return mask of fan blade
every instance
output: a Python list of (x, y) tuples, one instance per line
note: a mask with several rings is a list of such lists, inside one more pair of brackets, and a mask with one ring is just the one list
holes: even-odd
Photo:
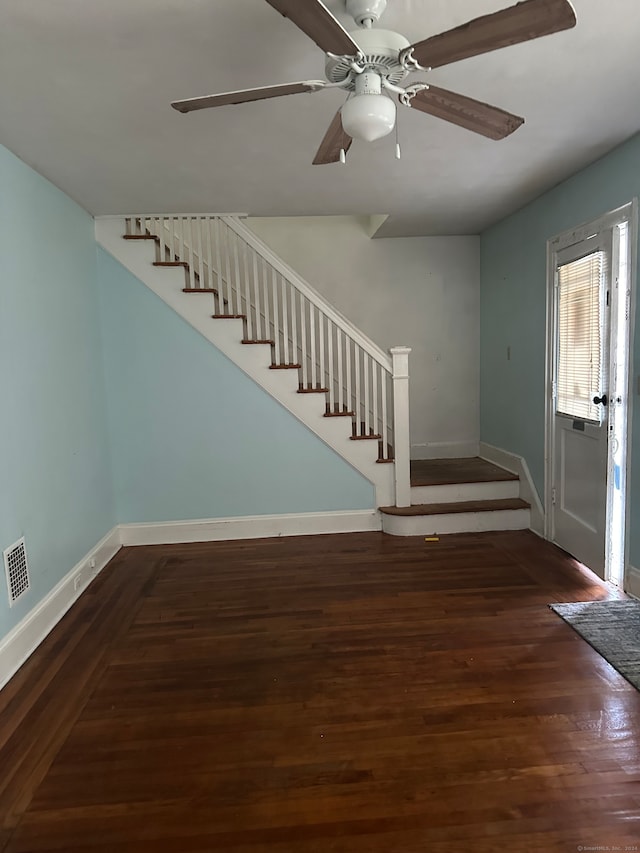
[(343, 129), (341, 118), (341, 113), (339, 110), (334, 117), (322, 141), (313, 161), (313, 165), (320, 165), (334, 163), (340, 161), (340, 152), (342, 148), (346, 153), (349, 149), (353, 140)]
[(360, 50), (356, 43), (345, 29), (327, 8), (321, 0), (266, 0), (270, 5), (290, 20), (319, 46), (324, 52), (340, 55), (357, 55)]
[(524, 123), (524, 119), (495, 107), (468, 97), (433, 86), (428, 89), (421, 91), (412, 98), (410, 105), (414, 108), (495, 140), (502, 139), (514, 132)]
[(187, 113), (192, 111), (214, 107), (260, 100), (306, 92), (313, 92), (325, 87), (323, 81), (302, 81), (293, 83), (235, 91), (171, 102), (172, 107), (182, 113)]
[(577, 23), (575, 13), (568, 0), (525, 0), (511, 7), (473, 20), (461, 26), (419, 42), (412, 46), (414, 59), (425, 68), (435, 68), (467, 58), (571, 28)]

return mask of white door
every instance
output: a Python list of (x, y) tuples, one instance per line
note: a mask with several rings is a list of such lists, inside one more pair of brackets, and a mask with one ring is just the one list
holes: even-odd
[(609, 227), (555, 253), (553, 390), (551, 539), (599, 575), (605, 577), (607, 531), (607, 473), (608, 469), (609, 393), (608, 385), (610, 325), (610, 291), (612, 260), (612, 231)]

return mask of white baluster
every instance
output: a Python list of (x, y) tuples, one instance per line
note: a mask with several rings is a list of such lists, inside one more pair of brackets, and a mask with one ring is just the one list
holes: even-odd
[[(205, 241), (206, 245), (203, 251), (205, 254), (205, 262), (208, 273), (207, 278), (207, 283), (209, 288), (219, 290), (219, 284), (218, 277), (214, 280), (213, 258), (212, 237), (212, 232), (213, 220), (207, 217), (203, 222)], [(221, 302), (220, 298), (216, 297), (215, 301), (216, 307), (216, 313), (222, 313)]]
[(235, 308), (233, 313), (238, 314), (242, 314), (242, 302), (241, 295), (242, 291), (239, 258), (239, 237), (233, 232), (229, 232), (233, 242), (233, 266), (234, 278)]
[(165, 256), (164, 249), (165, 241), (164, 226), (163, 228), (164, 218), (163, 216), (155, 218), (154, 223), (154, 230), (152, 233), (159, 239), (156, 242), (156, 259), (159, 261), (163, 261)]
[(347, 411), (353, 411), (352, 392), (352, 360), (351, 356), (352, 346), (352, 341), (350, 337), (346, 335), (345, 346), (345, 373), (346, 395), (346, 401)]
[(163, 260), (173, 261), (176, 249), (175, 240), (175, 231), (176, 227), (174, 218), (170, 216), (168, 223), (169, 227), (168, 238), (168, 246), (169, 252), (167, 257), (166, 253)]
[(178, 219), (178, 224), (179, 228), (178, 233), (178, 250), (177, 252), (178, 260), (185, 260), (185, 221), (183, 216)]
[(194, 248), (196, 252), (197, 264), (197, 269), (199, 285), (198, 286), (202, 289), (206, 289), (208, 288), (203, 260), (203, 255), (204, 251), (203, 246), (203, 225), (202, 218), (199, 217), (195, 219), (194, 225), (196, 238), (194, 239), (196, 244)]
[(369, 435), (370, 429), (370, 360), (367, 353), (363, 353), (364, 392), (363, 400), (364, 408), (364, 435)]
[(189, 264), (188, 273), (189, 288), (194, 289), (198, 289), (198, 283), (196, 279), (195, 243), (194, 222), (192, 218), (184, 218), (185, 234), (185, 238), (188, 242), (186, 246), (186, 255), (184, 259)]
[(271, 328), (270, 294), (269, 283), (269, 268), (264, 258), (261, 265), (262, 269), (262, 275), (264, 299), (264, 304), (265, 308), (264, 312), (265, 320), (265, 333), (262, 339), (266, 340), (271, 339), (272, 335)]
[(255, 339), (260, 339), (264, 337), (260, 330), (261, 328), (261, 309), (260, 284), (258, 274), (258, 260), (256, 251), (252, 249), (253, 279), (253, 289), (255, 300), (255, 308), (254, 321), (252, 329), (253, 337)]
[(333, 323), (327, 319), (327, 358), (328, 380), (327, 386), (329, 390), (328, 399), (329, 410), (334, 411), (335, 393), (334, 379), (335, 375), (334, 354), (333, 331)]
[(218, 290), (219, 310), (220, 314), (228, 314), (225, 302), (224, 291), (224, 278), (222, 269), (221, 234), (221, 224), (220, 220), (217, 216), (212, 222), (213, 234), (212, 234), (215, 250), (216, 278), (217, 283), (215, 288)]
[(354, 348), (354, 381), (355, 403), (354, 407), (355, 415), (355, 426), (357, 435), (361, 435), (361, 425), (362, 417), (361, 409), (360, 376), (361, 371), (360, 367), (362, 350), (356, 345)]
[(169, 250), (168, 254), (165, 252), (161, 260), (164, 261), (171, 261), (174, 257), (174, 236), (175, 226), (173, 217), (168, 217), (167, 221), (168, 229), (166, 240), (166, 246)]
[(380, 431), (378, 427), (378, 366), (375, 361), (371, 360), (372, 378), (372, 426), (374, 434), (380, 434)]
[(245, 311), (243, 312), (246, 316), (246, 323), (248, 331), (251, 327), (252, 300), (251, 295), (251, 278), (249, 268), (249, 259), (248, 255), (249, 247), (241, 240), (242, 255), (243, 257), (243, 272), (245, 288)]
[(171, 249), (171, 256), (168, 260), (172, 261), (176, 260), (179, 252), (179, 219), (175, 216), (172, 220), (172, 237), (173, 237)]
[(337, 364), (336, 368), (337, 386), (337, 403), (336, 410), (342, 412), (344, 407), (344, 385), (343, 362), (343, 350), (344, 332), (338, 327), (336, 327)]
[(284, 277), (280, 275), (281, 287), (282, 321), (282, 339), (283, 343), (279, 363), (287, 364), (291, 362), (289, 351), (289, 321), (288, 290), (287, 283)]
[(280, 307), (278, 295), (278, 272), (272, 267), (271, 283), (271, 287), (273, 302), (273, 328), (274, 330), (273, 339), (275, 343), (274, 356), (276, 363), (280, 363), (281, 359), (280, 334)]
[(387, 419), (388, 412), (387, 409), (387, 371), (383, 368), (381, 371), (381, 403), (382, 409), (381, 413), (382, 421), (382, 445), (383, 449), (381, 458), (386, 459), (390, 458), (388, 449), (389, 443), (389, 435)]
[(302, 367), (300, 376), (300, 380), (305, 388), (307, 384), (309, 373), (309, 369), (307, 351), (307, 333), (309, 326), (307, 319), (307, 300), (301, 293), (300, 298), (300, 323), (301, 345), (301, 362)]
[(230, 231), (224, 223), (221, 233), (223, 238), (221, 247), (224, 259), (224, 266), (226, 282), (226, 289), (227, 309), (225, 313), (234, 314), (233, 300), (230, 253), (229, 240)]
[(322, 388), (326, 387), (325, 370), (325, 332), (326, 320), (325, 316), (321, 310), (318, 311), (319, 327), (319, 370), (320, 376), (319, 387)]
[(297, 290), (291, 285), (289, 285), (289, 289), (291, 302), (291, 326), (292, 342), (293, 356), (290, 363), (298, 363), (298, 310), (297, 306), (299, 294)]
[(316, 385), (317, 372), (316, 349), (316, 312), (315, 305), (311, 302), (309, 302), (309, 323), (310, 345), (310, 353), (311, 357), (310, 362), (310, 372), (309, 385), (304, 387), (315, 387)]

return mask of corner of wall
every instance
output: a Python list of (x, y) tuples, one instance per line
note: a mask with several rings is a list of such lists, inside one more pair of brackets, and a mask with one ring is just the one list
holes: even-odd
[(520, 480), (520, 497), (530, 504), (531, 510), (530, 514), (531, 528), (535, 533), (544, 538), (545, 524), (545, 515), (544, 508), (534, 483), (526, 460), (522, 457), (480, 441), (480, 448), (479, 453), (480, 457), (518, 475)]

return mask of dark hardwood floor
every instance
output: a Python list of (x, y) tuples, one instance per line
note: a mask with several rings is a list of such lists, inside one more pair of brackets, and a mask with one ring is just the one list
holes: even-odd
[(560, 551), (527, 532), (452, 535), (434, 543), (373, 533), (123, 549), (0, 695), (0, 849), (5, 853), (60, 851), (95, 853), (365, 853), (529, 853), (609, 847), (637, 851), (640, 837), (640, 695), (546, 606), (549, 602), (607, 598), (611, 593)]

